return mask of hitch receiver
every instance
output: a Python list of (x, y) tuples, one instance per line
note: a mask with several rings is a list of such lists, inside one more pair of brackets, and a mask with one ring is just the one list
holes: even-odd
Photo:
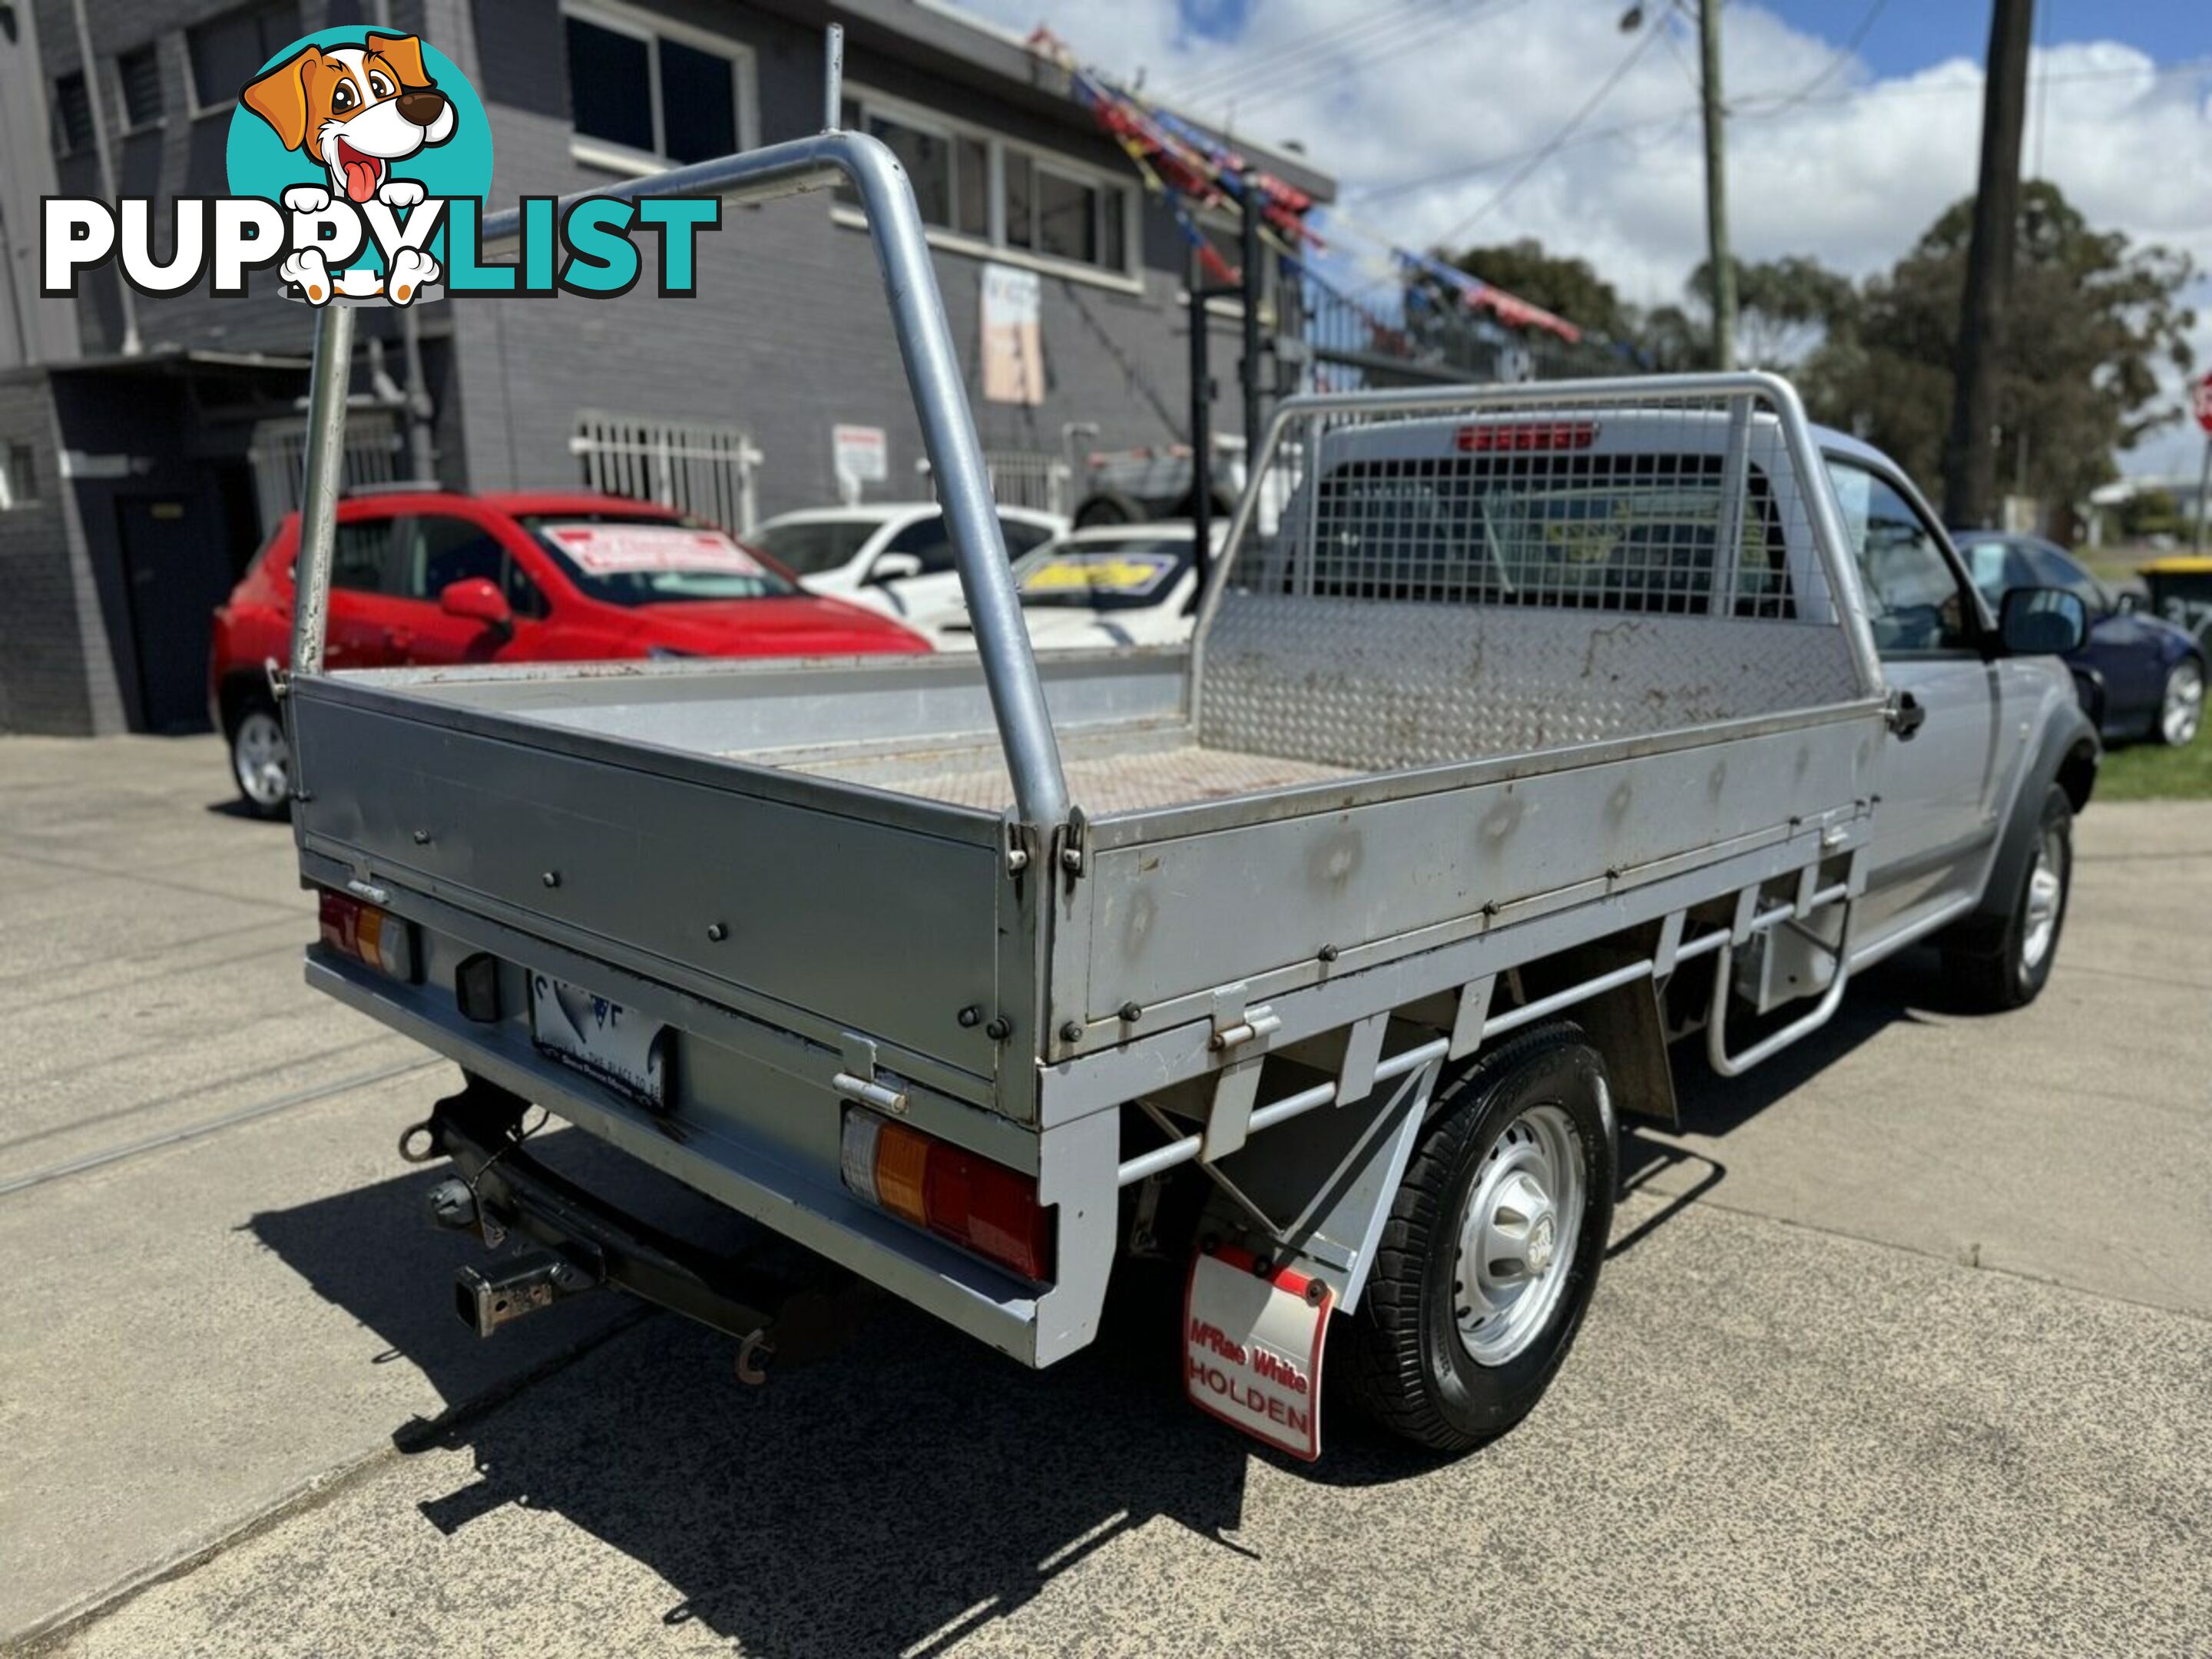
[(529, 1156), (520, 1127), (528, 1106), (519, 1097), (471, 1073), (461, 1093), (439, 1100), (423, 1129), (429, 1156), (443, 1153), (458, 1170), (428, 1194), (430, 1218), (442, 1228), (475, 1231), (492, 1245), (511, 1236), (534, 1241), (542, 1253), (458, 1271), (454, 1283), (455, 1310), (482, 1337), (563, 1298), (606, 1284), (750, 1343), (744, 1361), (754, 1372), (768, 1350), (786, 1367), (826, 1357), (848, 1338), (876, 1299), (873, 1287), (850, 1273), (823, 1270), (797, 1281), (767, 1268), (749, 1249), (731, 1255), (711, 1251), (607, 1204)]
[(480, 1337), (489, 1337), (501, 1327), (551, 1306), (556, 1300), (588, 1291), (605, 1281), (601, 1276), (588, 1273), (564, 1258), (549, 1252), (536, 1254), (498, 1265), (489, 1273), (467, 1265), (457, 1269), (454, 1287), (456, 1314)]

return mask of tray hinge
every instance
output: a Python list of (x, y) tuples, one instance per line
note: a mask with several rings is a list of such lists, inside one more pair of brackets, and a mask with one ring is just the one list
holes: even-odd
[(1071, 884), (1088, 872), (1088, 828), (1086, 817), (1079, 807), (1071, 807), (1067, 822), (1054, 832), (1057, 866)]

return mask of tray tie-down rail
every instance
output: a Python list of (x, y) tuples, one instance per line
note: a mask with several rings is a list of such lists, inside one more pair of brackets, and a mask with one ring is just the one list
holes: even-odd
[[(1640, 979), (1667, 980), (1684, 961), (1710, 954), (1717, 957), (1706, 1028), (1708, 1060), (1719, 1075), (1736, 1077), (1826, 1024), (1838, 1008), (1848, 987), (1856, 905), (1867, 881), (1864, 848), (1853, 849), (1844, 879), (1818, 886), (1819, 863), (1804, 866), (1794, 898), (1762, 907), (1760, 884), (1740, 890), (1731, 924), (1686, 939), (1686, 911), (1676, 911), (1664, 918), (1654, 953), (1498, 1014), (1488, 1012), (1496, 975), (1488, 974), (1462, 987), (1453, 1032), (1378, 1059), (1373, 1048), (1352, 1042), (1341, 1075), (1261, 1106), (1254, 1107), (1261, 1054), (1240, 1060), (1224, 1070), (1212, 1110), (1239, 1120), (1226, 1151), (1240, 1148), (1249, 1135), (1323, 1107), (1355, 1103), (1376, 1086), (1440, 1061), (1463, 1059), (1485, 1042)], [(1823, 995), (1807, 1014), (1733, 1055), (1728, 1051), (1727, 1014), (1735, 952), (1755, 936), (1838, 903), (1843, 908), (1833, 975)], [(1172, 1139), (1121, 1164), (1117, 1184), (1127, 1188), (1181, 1164), (1194, 1162), (1269, 1234), (1281, 1240), (1285, 1230), (1257, 1211), (1211, 1164), (1222, 1150), (1211, 1121), (1205, 1131), (1176, 1136), (1171, 1119), (1146, 1104), (1148, 1115)], [(1378, 1039), (1388, 1012), (1361, 1022)]]
[(455, 1273), (455, 1310), (480, 1336), (575, 1295), (611, 1285), (741, 1340), (737, 1373), (747, 1383), (763, 1383), (770, 1356), (783, 1368), (828, 1357), (856, 1329), (878, 1293), (863, 1279), (821, 1265), (818, 1277), (801, 1283), (769, 1271), (744, 1254), (727, 1255), (702, 1249), (597, 1199), (522, 1150), (527, 1102), (485, 1079), (470, 1074), (461, 1092), (437, 1101), (428, 1119), (402, 1135), (402, 1154), (412, 1163), (445, 1155), (459, 1172), (428, 1194), (429, 1218), (441, 1228), (473, 1231), (492, 1249), (518, 1233), (545, 1247), (542, 1253), (505, 1260), (488, 1270), (464, 1265)]

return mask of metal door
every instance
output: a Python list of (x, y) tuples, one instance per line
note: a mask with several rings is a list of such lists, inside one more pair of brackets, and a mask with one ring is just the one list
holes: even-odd
[(1984, 614), (1966, 573), (1910, 483), (1861, 459), (1832, 456), (1828, 462), (1851, 552), (1856, 556), (1883, 672), (1900, 708), (1879, 769), (1881, 802), (1865, 921), (1877, 926), (1888, 917), (1947, 902), (1976, 890), (1998, 804), (2002, 772), (1997, 665), (1983, 653)]

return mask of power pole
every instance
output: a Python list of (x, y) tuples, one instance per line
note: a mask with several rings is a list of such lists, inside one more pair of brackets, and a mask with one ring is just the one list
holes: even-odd
[(1720, 21), (1721, 0), (1699, 0), (1701, 77), (1710, 267), (1711, 278), (1714, 367), (1723, 373), (1735, 368), (1735, 339), (1737, 310), (1735, 273), (1730, 252), (1726, 196), (1725, 116), (1723, 89)]
[(1996, 374), (2002, 356), (2017, 238), (2022, 139), (2033, 21), (2033, 0), (1996, 0), (1989, 46), (1980, 164), (1961, 310), (1953, 410), (1945, 459), (1945, 513), (1949, 524), (1962, 527), (1990, 526), (1996, 489)]

